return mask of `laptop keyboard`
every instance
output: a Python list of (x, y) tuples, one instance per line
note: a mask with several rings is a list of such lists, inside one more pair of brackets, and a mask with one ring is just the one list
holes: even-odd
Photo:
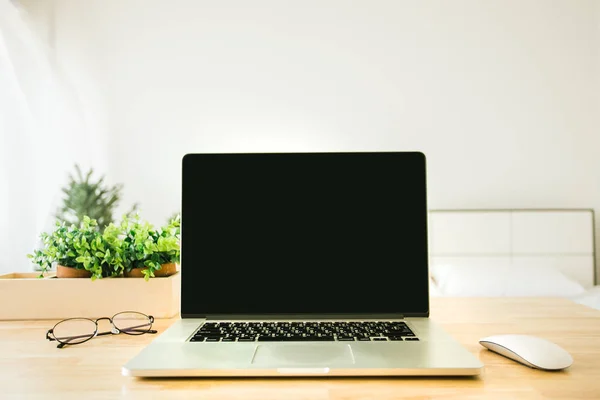
[(363, 321), (341, 322), (333, 322), (207, 322), (202, 325), (190, 340), (192, 342), (250, 342), (324, 341), (415, 341), (419, 340), (406, 324), (400, 321)]

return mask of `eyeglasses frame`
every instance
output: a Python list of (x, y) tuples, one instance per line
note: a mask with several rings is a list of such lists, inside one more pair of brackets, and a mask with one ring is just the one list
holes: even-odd
[[(50, 341), (56, 341), (59, 343), (56, 348), (62, 348), (67, 345), (73, 345), (82, 344), (98, 336), (102, 336), (111, 334), (116, 335), (122, 333), (136, 336), (148, 333), (153, 334), (157, 334), (156, 330), (151, 329), (152, 325), (154, 321), (154, 317), (137, 311), (122, 311), (110, 317), (102, 317), (94, 320), (89, 318), (79, 317), (69, 318), (59, 321), (50, 329), (46, 332), (46, 339)], [(93, 322), (95, 325), (94, 333), (87, 339), (76, 343), (70, 343), (59, 340), (54, 334), (54, 329), (60, 324), (72, 320), (87, 320)], [(114, 324), (113, 319), (120, 314), (125, 314), (127, 313), (131, 313), (143, 315), (147, 317), (149, 321), (149, 327), (150, 329), (142, 331), (135, 329), (143, 326), (147, 326), (147, 324), (136, 326), (123, 330), (118, 329)], [(102, 332), (98, 332), (99, 327), (98, 322), (104, 320), (110, 321), (112, 327), (110, 331)], [(68, 337), (67, 339), (73, 340), (74, 339), (83, 337), (89, 335), (78, 335), (80, 336)], [(130, 333), (133, 331), (138, 333)]]

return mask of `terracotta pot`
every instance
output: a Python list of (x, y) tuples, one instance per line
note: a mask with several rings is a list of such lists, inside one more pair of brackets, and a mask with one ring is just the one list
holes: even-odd
[(78, 269), (70, 267), (66, 267), (61, 265), (57, 265), (56, 278), (91, 278), (91, 272), (83, 269)]
[[(161, 269), (154, 272), (155, 277), (165, 277), (173, 275), (177, 272), (177, 265), (174, 263), (170, 263), (166, 264), (162, 264)], [(142, 271), (146, 269), (145, 267), (141, 268), (133, 268), (130, 272), (125, 271), (124, 274), (125, 277), (139, 277), (143, 278), (144, 276)]]

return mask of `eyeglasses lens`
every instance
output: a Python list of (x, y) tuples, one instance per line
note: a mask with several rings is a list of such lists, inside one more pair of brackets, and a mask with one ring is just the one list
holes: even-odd
[(66, 344), (76, 344), (81, 343), (93, 337), (96, 331), (96, 324), (88, 319), (79, 318), (75, 319), (71, 319), (65, 320), (57, 324), (53, 329), (53, 334), (58, 342)]
[(147, 332), (151, 329), (152, 323), (150, 319), (147, 315), (135, 312), (125, 312), (117, 314), (113, 317), (113, 323), (117, 329), (122, 332), (127, 334), (134, 335), (139, 335), (143, 334)]

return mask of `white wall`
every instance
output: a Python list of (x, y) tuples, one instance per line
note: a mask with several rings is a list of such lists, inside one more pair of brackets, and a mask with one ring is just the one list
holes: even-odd
[(109, 166), (111, 178), (125, 183), (125, 203), (140, 202), (145, 216), (157, 224), (180, 207), (180, 157), (187, 152), (241, 151), (422, 150), (428, 155), (430, 208), (462, 208), (593, 207), (600, 216), (600, 1), (590, 0), (489, 0), (419, 1), (377, 0), (348, 2), (343, 0), (268, 1), (130, 0), (56, 0), (56, 51), (59, 59), (76, 60), (100, 83), (108, 108), (111, 133)]
[[(59, 188), (67, 182), (66, 174), (76, 162), (84, 166), (92, 165), (100, 169), (106, 162), (102, 148), (107, 136), (106, 131), (102, 132), (102, 119), (97, 118), (102, 108), (101, 104), (90, 102), (96, 96), (88, 96), (89, 88), (84, 87), (89, 80), (83, 78), (84, 69), (75, 64), (67, 64), (72, 79), (65, 80), (61, 70), (55, 67), (53, 54), (38, 38), (51, 42), (53, 3), (40, 0), (29, 0), (26, 5), (31, 12), (28, 16), (16, 0), (0, 0), (0, 255), (0, 273), (32, 269), (32, 263), (25, 256), (40, 244), (39, 233), (54, 228), (54, 216), (63, 195)], [(88, 107), (80, 107), (84, 103)]]

